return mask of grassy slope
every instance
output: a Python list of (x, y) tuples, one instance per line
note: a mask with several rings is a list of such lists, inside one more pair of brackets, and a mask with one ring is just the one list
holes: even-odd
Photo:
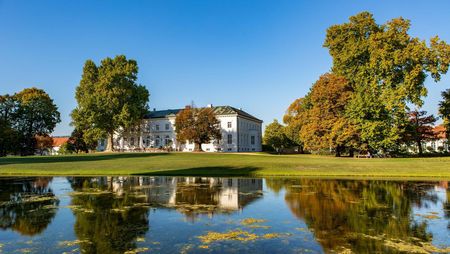
[(439, 178), (450, 179), (450, 157), (432, 158), (369, 159), (338, 158), (309, 155), (280, 155), (258, 154), (179, 153), (161, 154), (139, 153), (96, 153), (98, 154), (80, 155), (39, 157), (16, 157), (0, 158), (0, 175), (127, 175), (131, 174), (142, 175), (173, 175), (236, 176), (304, 176), (337, 177), (357, 177), (396, 178), (400, 177)]

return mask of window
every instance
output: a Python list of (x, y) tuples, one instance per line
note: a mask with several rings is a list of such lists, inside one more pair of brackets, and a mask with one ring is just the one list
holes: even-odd
[(134, 145), (134, 137), (131, 137), (130, 141), (130, 145)]
[(228, 122), (227, 125), (228, 128), (232, 128), (232, 122)]
[(170, 145), (171, 144), (171, 140), (169, 136), (166, 136), (165, 139), (165, 145)]
[(155, 146), (158, 147), (160, 146), (160, 137), (158, 136), (156, 136), (155, 142)]
[(232, 144), (232, 134), (228, 134), (227, 137), (227, 142), (228, 144)]
[(101, 145), (103, 147), (105, 144), (105, 140), (102, 139), (100, 143), (100, 147)]
[(255, 136), (251, 136), (251, 145), (255, 145)]
[(232, 186), (233, 184), (233, 179), (229, 178), (231, 179), (228, 179), (228, 186)]
[(158, 132), (159, 130), (159, 126), (160, 125), (156, 124), (155, 128)]
[(169, 130), (169, 124), (167, 124), (169, 123), (165, 124), (165, 130)]

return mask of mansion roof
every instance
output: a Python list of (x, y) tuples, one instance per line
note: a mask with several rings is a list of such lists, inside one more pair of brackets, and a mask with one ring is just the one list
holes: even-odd
[[(255, 121), (261, 122), (263, 121), (246, 112), (240, 109), (235, 108), (230, 106), (214, 106), (212, 108), (215, 114), (220, 116), (221, 115), (236, 115), (251, 119)], [(183, 109), (170, 109), (166, 110), (151, 111), (144, 116), (145, 119), (160, 118), (165, 118), (173, 116), (174, 117), (177, 113), (181, 111)]]
[(69, 137), (67, 136), (63, 136), (65, 137), (52, 137), (53, 142), (52, 146), (55, 147), (59, 147), (65, 143), (69, 141)]

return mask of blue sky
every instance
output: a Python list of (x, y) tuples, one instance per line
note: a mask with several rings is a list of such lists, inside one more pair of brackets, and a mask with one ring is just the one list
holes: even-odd
[[(322, 47), (326, 30), (331, 25), (346, 22), (350, 16), (362, 11), (371, 11), (379, 24), (399, 16), (412, 20), (411, 34), (425, 40), (437, 34), (444, 40), (450, 43), (450, 1), (320, 1), (266, 1), (262, 0), (158, 1), (38, 1), (0, 0), (0, 94), (13, 93), (32, 86), (46, 90), (58, 106), (62, 116), (62, 121), (55, 130), (54, 135), (68, 135), (71, 131), (69, 114), (76, 105), (74, 91), (79, 82), (83, 64), (88, 58), (98, 62), (105, 57), (123, 54), (138, 61), (139, 67), (139, 83), (146, 85), (150, 92), (150, 108), (164, 109), (182, 107), (192, 101), (198, 106), (209, 104), (240, 107), (268, 123), (275, 118), (281, 119), (286, 108), (293, 100), (306, 94), (314, 81), (331, 68), (331, 59), (326, 48)], [(450, 87), (450, 79), (447, 75), (442, 81), (436, 84), (429, 78), (426, 83), (429, 93), (423, 109), (436, 114), (441, 91)]]

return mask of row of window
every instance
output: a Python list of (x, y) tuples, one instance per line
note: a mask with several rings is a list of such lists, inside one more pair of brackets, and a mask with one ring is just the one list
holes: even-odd
[(257, 130), (258, 128), (258, 124), (255, 124), (247, 122), (240, 122), (240, 126), (239, 126), (241, 130)]
[[(228, 134), (227, 137), (227, 144), (231, 144), (233, 143), (232, 140), (232, 134)], [(250, 136), (250, 143), (251, 145), (255, 145), (256, 141), (256, 140), (255, 136), (251, 135), (253, 136)], [(244, 134), (245, 135), (241, 135), (241, 138), (243, 138), (243, 141), (247, 141), (246, 143), (248, 143), (248, 139), (248, 135)]]
[[(165, 145), (171, 145), (173, 141), (172, 140), (168, 135), (164, 137), (164, 143), (161, 143), (162, 140), (161, 140), (160, 136), (156, 136), (154, 140), (154, 146), (157, 147)], [(152, 143), (153, 139), (149, 136), (147, 136), (147, 138), (143, 140), (144, 147), (145, 146), (152, 146)], [(139, 145), (139, 138), (137, 138), (131, 137), (130, 140), (129, 144), (130, 146)], [(123, 137), (124, 145), (128, 145), (128, 140), (126, 137), (124, 139)]]
[(249, 136), (249, 134), (240, 134), (240, 142), (241, 140), (240, 144), (247, 145), (249, 145), (250, 142), (250, 145), (255, 145), (256, 141), (256, 139), (254, 135)]
[[(240, 125), (241, 128), (245, 128), (245, 126), (247, 130), (253, 129), (257, 129), (257, 124), (253, 124), (249, 123), (241, 122)], [(149, 132), (153, 130), (158, 131), (160, 130), (160, 126), (159, 124), (155, 124), (154, 127), (154, 129), (151, 123), (149, 123), (146, 127), (147, 132)], [(165, 130), (170, 130), (170, 124), (168, 123), (166, 123), (164, 127)], [(227, 128), (231, 129), (232, 127), (232, 122), (227, 122)], [(139, 131), (139, 126), (135, 126), (132, 130), (137, 131)]]
[[(170, 125), (171, 124), (167, 123), (165, 125), (165, 130), (170, 130)], [(160, 130), (160, 126), (159, 124), (155, 124), (155, 130), (158, 131)], [(152, 130), (150, 123), (147, 127), (147, 130), (150, 131)]]
[[(150, 146), (153, 140), (152, 136), (148, 136), (143, 140), (143, 144), (149, 146)], [(138, 145), (139, 139), (140, 138), (131, 137), (129, 141), (129, 145), (134, 146), (134, 145)], [(155, 145), (158, 148), (161, 144), (161, 138), (158, 134), (154, 139)], [(171, 138), (168, 135), (164, 137), (164, 144), (167, 145), (171, 144), (173, 142)], [(233, 135), (231, 134), (227, 134), (227, 144), (231, 145), (232, 143), (233, 145)], [(256, 142), (256, 137), (252, 135), (253, 136), (250, 136), (250, 144), (255, 146)], [(249, 136), (244, 134), (245, 135), (241, 135), (241, 138), (243, 142), (248, 143), (248, 140), (246, 140)], [(124, 145), (128, 145), (128, 137), (123, 137)]]
[[(245, 122), (240, 122), (240, 127), (241, 129), (245, 129), (246, 128), (248, 130), (257, 130), (258, 125), (256, 124)], [(227, 122), (227, 128), (232, 128), (232, 122)]]
[[(431, 148), (434, 150), (436, 150), (438, 147), (437, 143), (435, 141), (431, 141)], [(448, 144), (444, 143), (443, 145), (442, 143), (442, 147), (444, 150), (448, 150)], [(422, 145), (425, 149), (426, 148), (424, 144)]]

